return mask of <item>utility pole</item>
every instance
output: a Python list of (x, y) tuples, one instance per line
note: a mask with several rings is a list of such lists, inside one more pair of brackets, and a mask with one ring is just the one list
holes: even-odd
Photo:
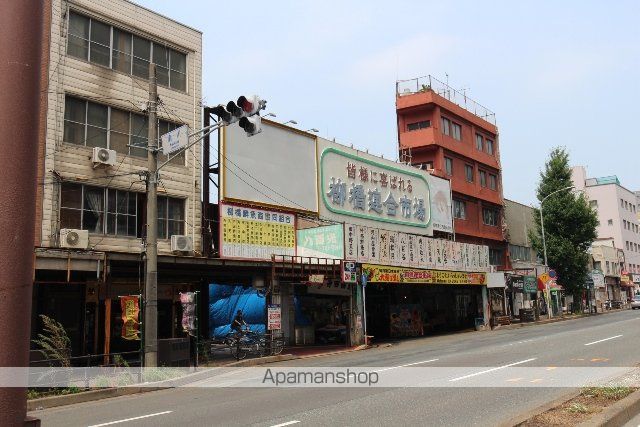
[(158, 180), (157, 161), (158, 144), (157, 131), (157, 77), (155, 64), (151, 63), (149, 67), (149, 75), (150, 79), (149, 88), (148, 117), (148, 148), (147, 199), (146, 259), (145, 290), (144, 296), (145, 313), (143, 326), (144, 330), (145, 360), (145, 367), (157, 367), (157, 361), (157, 244), (158, 228), (157, 189)]

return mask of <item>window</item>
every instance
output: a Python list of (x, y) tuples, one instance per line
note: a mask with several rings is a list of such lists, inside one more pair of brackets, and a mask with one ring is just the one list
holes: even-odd
[(465, 165), (465, 176), (467, 181), (469, 182), (473, 182), (474, 178), (474, 175), (473, 166), (466, 164)]
[(623, 228), (627, 229), (627, 221), (625, 220), (623, 220)]
[(606, 261), (606, 274), (610, 274), (610, 262), (608, 261)]
[(483, 222), (485, 225), (494, 226), (498, 226), (499, 222), (499, 213), (497, 209), (491, 208), (483, 207)]
[[(96, 187), (77, 184), (63, 183), (61, 187), (60, 218), (60, 228), (71, 228), (89, 230), (90, 233), (135, 237), (140, 237), (144, 221), (140, 214), (140, 205), (145, 202), (144, 195), (137, 193), (108, 188)], [(158, 197), (158, 238), (168, 238), (174, 234), (184, 234), (184, 200), (166, 197)]]
[(453, 175), (453, 161), (451, 158), (445, 157), (445, 171), (447, 175)]
[(451, 135), (451, 130), (450, 128), (451, 122), (449, 119), (442, 117), (441, 120), (442, 133), (445, 135)]
[(629, 250), (629, 241), (627, 241), (625, 242), (626, 246), (626, 250)]
[(608, 225), (611, 226), (613, 225), (613, 220), (611, 219), (608, 220)]
[(490, 265), (502, 265), (503, 255), (503, 251), (500, 249), (495, 249), (489, 248), (489, 261)]
[(486, 139), (486, 152), (491, 155), (495, 154), (494, 153), (494, 145), (492, 140)]
[(531, 248), (522, 246), (509, 244), (509, 251), (510, 257), (512, 261), (532, 261), (532, 252)]
[(95, 63), (122, 72), (146, 79), (148, 79), (149, 65), (151, 61), (156, 64), (158, 84), (186, 92), (186, 54), (177, 51), (166, 46), (132, 34), (104, 23), (71, 11), (69, 18), (69, 24), (67, 50), (68, 55)]
[(481, 187), (487, 187), (487, 182), (486, 175), (487, 175), (485, 171), (481, 170), (479, 172), (480, 183)]
[(180, 199), (176, 199), (165, 197), (158, 197), (158, 238), (166, 239), (173, 235), (179, 235), (184, 234), (184, 201)]
[(462, 219), (466, 219), (466, 204), (464, 201), (453, 199), (454, 205), (454, 218)]
[(483, 136), (479, 134), (476, 134), (476, 146), (477, 150), (482, 151), (483, 151), (483, 147), (484, 145), (483, 140)]
[(620, 200), (621, 207), (624, 207), (624, 201), (625, 200), (621, 199)]
[[(148, 128), (147, 117), (142, 115), (73, 97), (67, 96), (65, 100), (64, 133), (63, 139), (65, 142), (92, 147), (111, 148), (119, 153), (147, 158), (147, 151), (143, 148), (128, 147), (130, 145), (136, 145), (144, 148), (147, 144)], [(158, 137), (180, 126), (163, 120), (158, 121)], [(184, 152), (171, 159), (170, 164), (184, 165)], [(159, 161), (164, 162), (168, 158), (160, 153)]]
[(461, 127), (459, 124), (455, 123), (452, 122), (452, 128), (451, 126), (452, 136), (453, 138), (459, 141), (461, 141)]
[(432, 125), (431, 124), (430, 120), (424, 120), (426, 121), (422, 121), (413, 123), (409, 123), (407, 126), (407, 130), (410, 131), (414, 131), (422, 129), (428, 128)]
[(629, 210), (627, 209), (629, 209), (628, 204), (628, 203), (626, 200), (624, 203), (625, 207), (625, 209)]
[(602, 261), (594, 261), (593, 266), (594, 264), (594, 269), (597, 270), (602, 271), (601, 262)]
[(492, 190), (496, 190), (497, 188), (497, 176), (493, 174), (490, 174), (489, 177), (489, 188)]
[(596, 210), (598, 206), (598, 204), (597, 200), (591, 200), (590, 202), (589, 200), (589, 205), (592, 209)]

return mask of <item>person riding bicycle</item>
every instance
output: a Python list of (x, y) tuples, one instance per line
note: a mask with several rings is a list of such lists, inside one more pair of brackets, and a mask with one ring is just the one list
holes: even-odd
[(236, 331), (236, 335), (240, 336), (243, 332), (243, 328), (244, 326), (248, 326), (246, 322), (244, 320), (242, 310), (238, 310), (234, 319), (232, 322), (231, 327), (232, 330)]

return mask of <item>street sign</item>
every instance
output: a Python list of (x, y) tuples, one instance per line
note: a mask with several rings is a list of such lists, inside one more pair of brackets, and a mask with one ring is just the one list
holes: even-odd
[(163, 154), (166, 155), (173, 153), (181, 149), (186, 147), (188, 144), (188, 126), (184, 125), (169, 132), (161, 136), (162, 150)]
[(557, 278), (557, 274), (555, 270), (551, 269), (550, 269), (548, 273), (548, 276), (553, 279)]
[(357, 279), (357, 275), (356, 264), (355, 262), (346, 261), (342, 261), (342, 283), (356, 283)]
[(362, 273), (361, 280), (362, 286), (365, 287), (366, 287), (367, 283), (367, 275), (366, 273)]
[(267, 308), (268, 326), (267, 330), (277, 330), (281, 329), (281, 308), (280, 304), (269, 304)]

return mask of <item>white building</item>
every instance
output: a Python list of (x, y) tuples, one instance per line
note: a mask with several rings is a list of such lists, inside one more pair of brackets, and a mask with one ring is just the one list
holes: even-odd
[(611, 176), (596, 178), (587, 178), (586, 169), (581, 166), (572, 167), (572, 180), (576, 189), (584, 191), (589, 200), (590, 205), (598, 212), (597, 238), (601, 240), (611, 239), (615, 248), (621, 249), (624, 255), (622, 262), (623, 267), (622, 276), (640, 273), (640, 222), (638, 218), (640, 211), (636, 194), (621, 185), (616, 176)]
[[(43, 48), (43, 108), (40, 119), (39, 179), (36, 234), (36, 265), (33, 312), (48, 314), (70, 328), (75, 352), (98, 353), (109, 350), (109, 318), (116, 318), (119, 307), (117, 295), (140, 294), (140, 271), (145, 272), (142, 260), (146, 213), (145, 183), (142, 178), (147, 167), (147, 150), (135, 147), (147, 144), (148, 118), (145, 110), (149, 95), (149, 62), (156, 63), (158, 82), (158, 135), (185, 124), (192, 130), (201, 128), (202, 33), (126, 0), (51, 0), (45, 3), (45, 44)], [(200, 149), (198, 144), (173, 160), (161, 171), (159, 191), (158, 252), (161, 257), (178, 257), (171, 250), (171, 235), (180, 235), (193, 242), (192, 256), (201, 252)], [(168, 300), (161, 309), (171, 325), (175, 296), (184, 282), (165, 283), (159, 286), (159, 297)], [(160, 154), (159, 163), (167, 158)]]

